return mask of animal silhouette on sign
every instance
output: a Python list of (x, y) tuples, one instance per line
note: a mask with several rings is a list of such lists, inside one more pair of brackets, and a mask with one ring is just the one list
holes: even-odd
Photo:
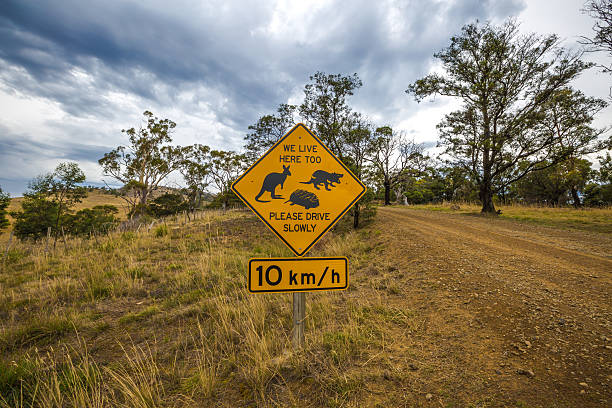
[(258, 199), (266, 192), (270, 192), (272, 199), (283, 199), (283, 197), (275, 195), (275, 191), (276, 187), (280, 185), (281, 190), (285, 181), (287, 177), (291, 175), (289, 168), (290, 166), (283, 166), (283, 173), (269, 173), (265, 178), (262, 185), (260, 192), (255, 196), (255, 200), (259, 202), (270, 202), (270, 200), (266, 201)]
[(330, 173), (323, 170), (316, 170), (312, 175), (311, 180), (307, 182), (299, 182), (305, 184), (313, 184), (314, 188), (319, 190), (319, 184), (324, 184), (327, 191), (331, 191), (329, 187), (335, 187), (333, 183), (340, 183), (340, 178), (343, 177), (343, 174), (335, 173)]
[(319, 202), (318, 198), (314, 193), (308, 192), (304, 190), (298, 189), (291, 194), (289, 199), (285, 203), (289, 202), (292, 206), (296, 204), (302, 206), (306, 209), (314, 208), (319, 206)]

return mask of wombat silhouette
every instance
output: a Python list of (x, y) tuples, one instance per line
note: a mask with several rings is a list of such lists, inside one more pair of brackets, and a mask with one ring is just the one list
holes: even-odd
[(266, 192), (270, 192), (272, 199), (283, 199), (283, 197), (275, 195), (275, 191), (276, 187), (280, 185), (281, 189), (283, 188), (283, 185), (287, 177), (291, 175), (289, 168), (291, 166), (283, 166), (283, 173), (269, 173), (265, 178), (262, 185), (260, 192), (255, 196), (255, 200), (259, 202), (270, 202), (270, 200), (266, 201), (258, 199)]
[(340, 178), (343, 177), (343, 174), (335, 173), (330, 173), (323, 170), (316, 170), (312, 175), (311, 180), (307, 182), (299, 182), (305, 184), (313, 184), (314, 188), (319, 190), (319, 184), (324, 184), (327, 191), (331, 191), (329, 187), (335, 187), (333, 183), (340, 183)]

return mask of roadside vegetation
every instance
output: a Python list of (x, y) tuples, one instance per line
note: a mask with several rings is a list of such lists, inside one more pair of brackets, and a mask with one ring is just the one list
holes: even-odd
[[(497, 204), (496, 206), (500, 211), (499, 218), (508, 219), (562, 228), (576, 229), (606, 233), (612, 233), (612, 207), (596, 208), (585, 208), (575, 209), (571, 207), (544, 207), (537, 205), (529, 205), (521, 204), (509, 205)], [(409, 209), (421, 209), (469, 215), (478, 215), (480, 211), (479, 204), (464, 202), (450, 203), (444, 202), (437, 204), (418, 204), (405, 206)]]
[[(122, 232), (110, 232), (95, 239), (71, 238), (46, 252), (44, 242), (16, 242), (7, 253), (0, 278), (0, 407), (122, 406), (126, 407), (253, 406), (376, 406), (377, 400), (382, 404), (425, 404), (431, 392), (447, 402), (461, 405), (487, 400), (484, 388), (469, 394), (453, 394), (457, 379), (439, 375), (464, 369), (448, 360), (441, 366), (436, 359), (456, 355), (455, 345), (444, 352), (445, 313), (403, 302), (415, 278), (413, 268), (424, 268), (433, 281), (420, 288), (435, 286), (440, 264), (425, 261), (438, 252), (404, 250), (400, 241), (386, 229), (394, 224), (374, 222), (354, 232), (351, 217), (347, 217), (312, 250), (311, 256), (349, 256), (350, 284), (347, 291), (307, 294), (306, 344), (303, 350), (291, 349), (291, 294), (249, 294), (245, 282), (248, 259), (253, 256), (276, 257), (290, 256), (289, 250), (247, 210), (208, 210), (186, 221), (182, 216), (165, 218), (156, 224)], [(514, 401), (517, 396), (499, 395), (489, 401)], [(436, 354), (423, 354), (423, 347), (430, 347), (436, 343)], [(478, 373), (460, 377), (471, 384)], [(484, 221), (483, 217), (469, 217), (463, 222)], [(392, 383), (397, 385), (389, 395), (383, 391)], [(426, 260), (410, 266), (419, 256)], [(467, 213), (478, 212), (475, 205)]]
[[(383, 307), (381, 300), (364, 299), (345, 308), (344, 294), (309, 294), (308, 351), (290, 353), (291, 308), (290, 295), (253, 295), (246, 292), (245, 271), (250, 256), (288, 256), (290, 252), (249, 213), (240, 211), (199, 213), (197, 219), (186, 224), (181, 220), (167, 219), (155, 228), (104, 235), (95, 240), (73, 238), (46, 253), (40, 244), (18, 243), (9, 250), (0, 275), (0, 367), (0, 406), (48, 407), (73, 406), (203, 406), (219, 400), (226, 406), (267, 404), (276, 401), (291, 403), (291, 394), (275, 395), (275, 389), (304, 376), (312, 379), (306, 388), (316, 391), (316, 400), (324, 404), (345, 401), (359, 384), (345, 384), (339, 373), (356, 355), (358, 348), (383, 341), (376, 327), (382, 323), (364, 318), (364, 314), (388, 315), (393, 319), (408, 319), (403, 314)], [(330, 234), (312, 255), (351, 255), (351, 268), (360, 269), (367, 258), (367, 247), (356, 233)]]

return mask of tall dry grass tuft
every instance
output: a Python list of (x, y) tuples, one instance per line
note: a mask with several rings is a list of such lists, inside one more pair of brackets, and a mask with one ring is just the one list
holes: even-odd
[(218, 376), (218, 372), (220, 368), (220, 362), (216, 359), (214, 350), (208, 339), (204, 334), (202, 327), (198, 320), (198, 329), (199, 339), (197, 340), (198, 348), (195, 354), (196, 366), (195, 373), (184, 381), (185, 387), (192, 397), (197, 393), (206, 399), (211, 398), (214, 394), (216, 388), (219, 381)]
[(61, 408), (66, 407), (101, 408), (109, 406), (111, 402), (108, 397), (100, 370), (89, 354), (83, 341), (77, 334), (78, 342), (77, 348), (65, 346), (59, 356), (55, 356), (53, 350), (43, 355), (37, 353), (32, 356), (28, 355), (21, 361), (15, 362), (4, 370), (1, 386), (12, 380), (19, 387), (0, 393), (0, 408), (17, 407)]
[(144, 347), (132, 345), (131, 350), (127, 350), (121, 345), (125, 355), (126, 362), (116, 369), (105, 367), (104, 370), (113, 381), (112, 387), (119, 394), (113, 402), (119, 407), (132, 408), (151, 408), (163, 406), (164, 400), (164, 388), (160, 373), (160, 369), (148, 344)]

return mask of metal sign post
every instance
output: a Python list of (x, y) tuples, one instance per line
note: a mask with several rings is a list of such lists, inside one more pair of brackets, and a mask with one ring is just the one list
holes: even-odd
[(304, 326), (306, 303), (306, 297), (304, 292), (293, 292), (293, 328), (292, 341), (294, 348), (298, 349), (303, 346), (304, 342)]

